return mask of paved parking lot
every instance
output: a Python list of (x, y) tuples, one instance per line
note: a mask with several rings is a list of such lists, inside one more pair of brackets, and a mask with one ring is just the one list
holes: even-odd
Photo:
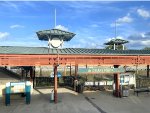
[(40, 89), (34, 90), (33, 94), (32, 95), (32, 99), (31, 104), (27, 105), (26, 105), (24, 100), (22, 99), (16, 100), (12, 100), (11, 105), (6, 107), (2, 102), (2, 98), (0, 101), (0, 113), (150, 113), (150, 106), (149, 108), (150, 102), (150, 94), (145, 93), (141, 93), (138, 98), (137, 96), (132, 94), (128, 97), (124, 98), (117, 98), (113, 97), (111, 92), (102, 92), (98, 91), (94, 92), (85, 92), (82, 94), (78, 94), (75, 92), (65, 88), (59, 88), (58, 91), (59, 92), (58, 96), (59, 96), (57, 104), (51, 103), (50, 102), (50, 94), (51, 90), (49, 89)]
[(88, 93), (84, 93), (84, 95), (91, 99), (94, 104), (95, 104), (101, 109), (107, 113), (150, 113), (150, 94), (144, 93), (140, 93), (138, 97), (131, 92), (130, 96), (128, 97), (119, 98), (113, 97), (111, 92), (101, 92), (97, 91), (99, 92)]

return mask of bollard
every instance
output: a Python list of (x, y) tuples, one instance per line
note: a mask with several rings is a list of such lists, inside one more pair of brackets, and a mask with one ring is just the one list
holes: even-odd
[(10, 93), (11, 91), (10, 86), (10, 82), (6, 84), (5, 95), (5, 104), (6, 106), (10, 105)]
[(26, 104), (30, 104), (31, 96), (31, 92), (30, 94), (31, 90), (31, 86), (30, 82), (27, 81), (25, 87), (26, 99)]
[(54, 100), (54, 90), (52, 90), (51, 93), (51, 97), (50, 101), (53, 102)]

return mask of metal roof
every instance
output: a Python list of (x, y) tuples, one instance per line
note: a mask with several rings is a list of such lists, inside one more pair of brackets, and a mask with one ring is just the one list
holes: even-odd
[[(82, 55), (150, 55), (150, 50), (115, 50), (99, 49), (93, 49), (77, 48), (64, 48), (62, 49), (58, 49), (58, 53), (61, 54), (80, 55), (84, 54)], [(50, 49), (48, 53), (48, 48), (46, 47), (27, 47), (11, 46), (0, 46), (0, 54), (53, 54), (57, 54), (57, 50), (53, 48)]]
[(48, 41), (50, 37), (50, 39), (51, 39), (55, 37), (59, 38), (59, 36), (62, 40), (63, 38), (63, 41), (70, 41), (75, 35), (75, 34), (70, 32), (57, 29), (52, 29), (50, 30), (44, 30), (36, 32), (37, 35), (40, 41), (41, 40)]
[(125, 40), (119, 39), (113, 39), (108, 42), (103, 44), (107, 45), (120, 44), (118, 45), (123, 44), (130, 42)]

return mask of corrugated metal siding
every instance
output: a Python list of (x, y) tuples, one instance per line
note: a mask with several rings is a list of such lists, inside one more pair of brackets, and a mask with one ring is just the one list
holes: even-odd
[[(81, 54), (88, 55), (150, 55), (150, 50), (114, 50), (98, 49), (93, 49), (77, 48), (65, 48), (61, 49), (58, 49), (58, 53), (61, 54), (74, 54), (83, 55)], [(48, 53), (48, 48), (46, 47), (26, 47), (10, 46), (0, 46), (0, 54), (57, 54), (57, 50), (52, 48), (51, 47)]]

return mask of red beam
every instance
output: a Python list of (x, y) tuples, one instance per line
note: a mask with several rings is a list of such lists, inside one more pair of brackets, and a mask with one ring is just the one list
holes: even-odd
[(59, 64), (62, 65), (70, 64), (87, 65), (149, 65), (150, 63), (150, 56), (124, 56), (106, 55), (59, 55), (59, 59), (57, 55), (31, 55), (11, 54), (13, 55), (5, 54), (1, 54), (0, 57), (0, 66), (34, 66), (51, 65), (55, 65), (59, 60)]

